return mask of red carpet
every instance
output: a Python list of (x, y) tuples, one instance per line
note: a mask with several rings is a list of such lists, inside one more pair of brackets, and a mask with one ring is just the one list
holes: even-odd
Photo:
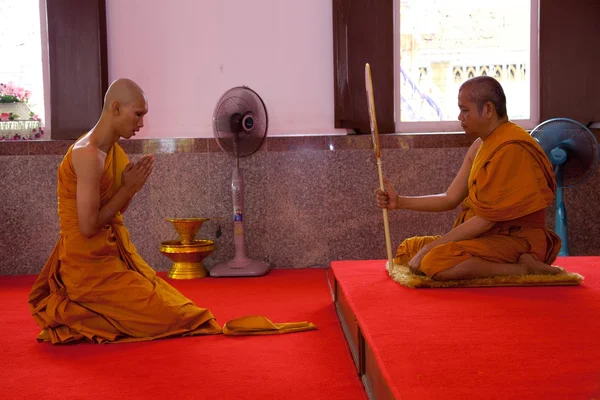
[(141, 343), (97, 345), (84, 343), (72, 345), (54, 346), (34, 341), (39, 329), (30, 316), (27, 305), (27, 295), (34, 276), (0, 277), (0, 314), (3, 328), (0, 332), (0, 399), (38, 399), (42, 398), (81, 399), (271, 399), (366, 399), (364, 392), (356, 373), (335, 312), (324, 271), (320, 269), (275, 270), (265, 277), (253, 278), (206, 279), (190, 281), (169, 281), (199, 305), (211, 309), (221, 326), (228, 320), (245, 315), (262, 314), (276, 322), (301, 321), (307, 320), (316, 323), (318, 330), (284, 335), (247, 337), (205, 336), (177, 338)]
[(600, 399), (600, 257), (571, 257), (557, 260), (557, 264), (584, 275), (583, 286), (571, 287), (434, 289), (409, 289), (392, 281), (384, 269), (385, 261), (358, 261), (332, 262), (332, 269), (361, 327), (366, 341), (373, 350), (382, 372), (397, 399)]

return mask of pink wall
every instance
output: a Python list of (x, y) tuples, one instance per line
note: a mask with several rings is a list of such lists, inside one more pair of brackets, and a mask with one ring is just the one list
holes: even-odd
[(332, 17), (331, 1), (321, 0), (178, 0), (165, 1), (153, 0), (106, 0), (108, 41), (109, 78), (129, 77), (139, 83), (146, 92), (149, 102), (149, 112), (145, 127), (136, 138), (189, 137), (212, 137), (212, 114), (219, 97), (229, 88), (240, 85), (247, 85), (259, 93), (266, 105), (270, 116), (269, 135), (327, 135), (346, 132), (334, 129)]

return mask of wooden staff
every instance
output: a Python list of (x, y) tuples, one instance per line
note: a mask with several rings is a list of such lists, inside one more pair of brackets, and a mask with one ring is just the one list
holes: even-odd
[[(378, 129), (377, 125), (373, 89), (370, 64), (366, 63), (365, 68), (365, 80), (369, 114), (370, 126), (373, 144), (376, 155), (379, 178), (380, 188), (385, 191), (385, 187), (383, 179), (381, 156), (379, 137)], [(383, 208), (383, 218), (388, 262), (389, 267), (393, 267), (393, 260), (388, 217), (387, 208)]]

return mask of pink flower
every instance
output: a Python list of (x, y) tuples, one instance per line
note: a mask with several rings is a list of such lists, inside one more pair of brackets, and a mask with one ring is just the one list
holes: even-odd
[(15, 96), (16, 94), (16, 88), (12, 82), (9, 82), (6, 86), (6, 93), (9, 95)]
[(4, 96), (15, 97), (11, 101), (20, 102), (27, 102), (31, 96), (31, 91), (21, 87), (16, 86), (14, 83), (10, 82), (8, 84), (0, 83), (0, 96)]
[(9, 121), (10, 115), (10, 113), (4, 113), (0, 114), (0, 121)]

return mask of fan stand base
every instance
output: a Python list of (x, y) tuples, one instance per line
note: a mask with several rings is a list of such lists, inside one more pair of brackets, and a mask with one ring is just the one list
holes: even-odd
[(211, 277), (253, 277), (266, 275), (271, 269), (271, 265), (265, 262), (257, 260), (253, 260), (246, 258), (241, 259), (236, 258), (227, 262), (220, 263), (215, 265), (211, 268), (209, 273)]

